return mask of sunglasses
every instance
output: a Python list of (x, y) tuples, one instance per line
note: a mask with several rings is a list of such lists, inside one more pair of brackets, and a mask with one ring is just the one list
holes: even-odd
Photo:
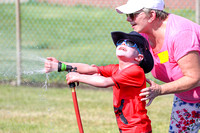
[(133, 47), (137, 49), (140, 54), (141, 54), (141, 53), (136, 43), (133, 43), (132, 41), (125, 39), (121, 39), (123, 40), (119, 40), (116, 44), (116, 46), (122, 45), (123, 42), (124, 44), (125, 42), (126, 46), (131, 47)]
[(132, 20), (138, 16), (142, 11), (143, 13), (143, 10), (133, 13), (129, 14), (126, 14), (126, 16), (132, 19)]

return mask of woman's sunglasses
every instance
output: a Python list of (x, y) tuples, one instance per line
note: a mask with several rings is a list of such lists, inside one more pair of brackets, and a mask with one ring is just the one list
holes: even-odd
[(127, 14), (125, 15), (128, 17), (132, 19), (132, 20), (136, 18), (134, 17), (136, 17), (142, 12), (144, 11), (142, 10), (136, 12), (135, 13)]

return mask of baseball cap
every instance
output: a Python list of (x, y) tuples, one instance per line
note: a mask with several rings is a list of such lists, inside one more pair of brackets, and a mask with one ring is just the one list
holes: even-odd
[(139, 66), (143, 68), (144, 72), (146, 73), (150, 72), (153, 68), (154, 64), (153, 58), (149, 50), (149, 44), (147, 40), (141, 35), (138, 33), (134, 31), (130, 32), (131, 33), (126, 33), (119, 31), (113, 31), (115, 32), (111, 32), (111, 36), (116, 47), (117, 45), (118, 40), (125, 39), (127, 39), (137, 44), (137, 45), (140, 50), (141, 54), (143, 54), (144, 58), (140, 63)]
[(163, 10), (164, 8), (164, 0), (128, 0), (126, 4), (123, 5), (116, 8), (116, 11), (121, 14), (130, 14), (140, 10), (144, 8), (148, 8), (152, 9)]

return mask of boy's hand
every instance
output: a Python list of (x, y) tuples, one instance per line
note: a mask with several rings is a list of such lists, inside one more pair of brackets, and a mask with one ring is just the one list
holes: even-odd
[(52, 57), (47, 57), (47, 60), (57, 63), (59, 62), (56, 58)]
[(45, 72), (48, 73), (53, 71), (57, 71), (58, 69), (58, 62), (59, 62), (56, 58), (52, 57), (47, 57), (47, 60), (45, 62)]
[(79, 81), (80, 74), (76, 72), (71, 72), (66, 75), (67, 84), (69, 84), (75, 82), (79, 82), (78, 79)]

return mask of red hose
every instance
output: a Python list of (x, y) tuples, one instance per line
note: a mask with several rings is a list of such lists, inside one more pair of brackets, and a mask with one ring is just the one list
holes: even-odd
[(82, 124), (79, 110), (77, 99), (75, 87), (73, 88), (72, 89), (72, 95), (74, 106), (75, 111), (78, 125), (79, 131), (79, 133), (84, 133)]

